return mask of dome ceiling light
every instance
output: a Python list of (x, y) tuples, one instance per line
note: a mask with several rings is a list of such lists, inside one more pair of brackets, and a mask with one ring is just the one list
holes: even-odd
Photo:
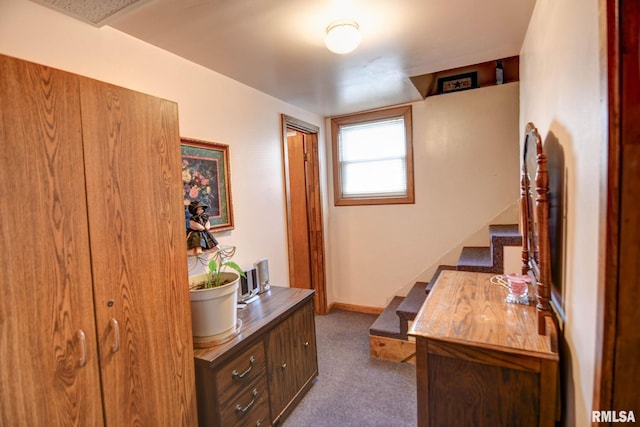
[(351, 52), (357, 48), (360, 42), (361, 37), (358, 24), (354, 21), (339, 21), (333, 23), (327, 27), (325, 41), (327, 48), (331, 51), (338, 54), (345, 54)]

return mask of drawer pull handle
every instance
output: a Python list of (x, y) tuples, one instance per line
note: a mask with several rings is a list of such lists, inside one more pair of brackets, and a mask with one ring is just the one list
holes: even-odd
[(240, 413), (243, 414), (245, 413), (252, 407), (256, 400), (258, 393), (258, 392), (257, 388), (254, 388), (252, 394), (252, 399), (244, 408), (238, 404), (236, 406), (235, 410)]
[(305, 347), (308, 347), (309, 345), (309, 341), (305, 341), (304, 344)]
[(286, 362), (282, 364), (281, 367), (283, 370), (287, 367), (287, 363)]
[(255, 360), (254, 356), (250, 356), (250, 364), (248, 368), (242, 373), (240, 373), (236, 370), (234, 369), (232, 373), (232, 377), (235, 379), (243, 379), (252, 369), (255, 362)]

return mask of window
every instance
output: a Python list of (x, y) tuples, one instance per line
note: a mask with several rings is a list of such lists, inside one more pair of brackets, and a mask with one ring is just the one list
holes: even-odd
[(332, 119), (332, 136), (335, 206), (349, 205), (390, 204), (414, 203), (411, 106), (406, 106), (340, 117)]

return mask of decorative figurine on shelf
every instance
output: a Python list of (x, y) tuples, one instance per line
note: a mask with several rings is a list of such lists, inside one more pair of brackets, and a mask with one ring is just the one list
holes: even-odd
[(495, 71), (496, 75), (496, 84), (499, 85), (504, 83), (504, 68), (503, 61), (499, 59), (496, 63), (496, 67)]
[(218, 249), (218, 242), (210, 231), (209, 215), (204, 212), (208, 209), (208, 206), (199, 201), (192, 201), (188, 207), (188, 211), (192, 215), (188, 221), (187, 236), (187, 250), (190, 255), (194, 255), (213, 250)]

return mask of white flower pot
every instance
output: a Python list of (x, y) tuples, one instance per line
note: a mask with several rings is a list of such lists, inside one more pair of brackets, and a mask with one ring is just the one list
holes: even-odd
[[(218, 344), (232, 338), (236, 335), (239, 328), (237, 316), (237, 301), (239, 281), (239, 276), (235, 273), (222, 273), (224, 279), (231, 280), (231, 282), (216, 288), (191, 290), (190, 295), (192, 314), (192, 333), (196, 347), (200, 347)], [(205, 280), (206, 274), (201, 274), (188, 277), (191, 283)]]

